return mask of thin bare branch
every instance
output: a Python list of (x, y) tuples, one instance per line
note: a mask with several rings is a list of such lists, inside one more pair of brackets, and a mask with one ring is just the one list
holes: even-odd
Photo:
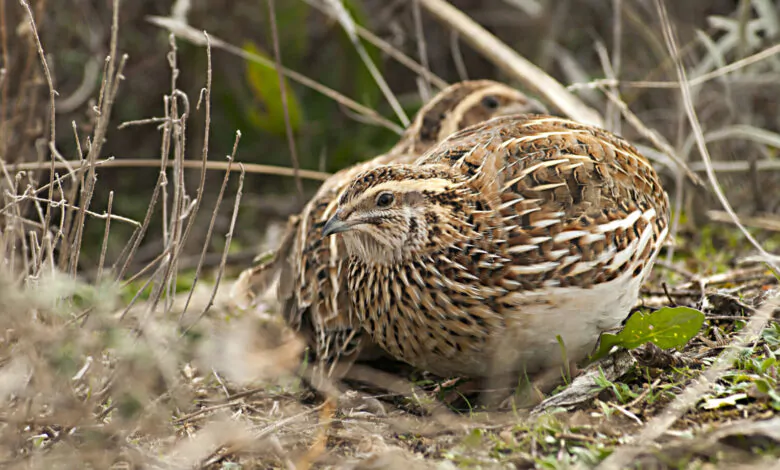
[(81, 208), (77, 222), (76, 236), (71, 248), (70, 267), (71, 276), (75, 276), (80, 252), (85, 221), (85, 211), (89, 208), (95, 187), (96, 177), (95, 165), (104, 143), (109, 124), (114, 102), (118, 92), (119, 84), (123, 78), (122, 72), (127, 59), (126, 54), (117, 62), (117, 54), (119, 27), (119, 0), (113, 0), (113, 9), (110, 44), (103, 84), (101, 88), (101, 97), (96, 110), (98, 118), (93, 137), (87, 156), (88, 173), (80, 195), (80, 204)]
[[(49, 92), (49, 114), (50, 125), (48, 142), (50, 147), (54, 147), (56, 139), (56, 109), (55, 100), (57, 95), (49, 68), (41, 42), (32, 10), (26, 0), (19, 0), (26, 12), (41, 64), (47, 84)], [(43, 223), (45, 231), (47, 230), (51, 219), (51, 207), (47, 206), (45, 218)], [(50, 166), (49, 178), (52, 182), (55, 176), (54, 163), (54, 154), (50, 154)], [(53, 186), (49, 186), (48, 200), (53, 199)], [(40, 270), (40, 264), (36, 262), (36, 271)]]
[(410, 121), (408, 117), (382, 75), (372, 60), (367, 51), (356, 34), (354, 21), (352, 20), (351, 16), (344, 6), (341, 0), (328, 0), (328, 2), (336, 13), (336, 17), (355, 48), (359, 56), (377, 84), (390, 105), (400, 120), (404, 127), (409, 127)]
[(289, 148), (293, 164), (294, 174), (298, 198), (300, 204), (304, 204), (304, 196), (302, 183), (299, 172), (300, 166), (295, 143), (295, 139), (292, 128), (289, 111), (286, 84), (282, 69), (281, 54), (278, 35), (274, 0), (267, 0), (268, 7), (271, 26), (271, 31), (275, 63), (280, 90), (280, 95), (282, 104), (286, 135)]
[[(97, 161), (96, 165), (102, 168), (154, 167), (160, 167), (161, 161), (157, 159), (113, 158), (109, 160)], [(294, 170), (291, 168), (259, 164), (243, 163), (247, 173), (294, 177)], [(331, 173), (301, 169), (299, 173), (302, 178), (323, 181), (330, 177)], [(8, 165), (9, 171), (35, 170), (47, 165), (33, 162)], [(228, 162), (207, 162), (205, 166), (207, 170), (220, 171), (226, 171), (228, 166)], [(205, 165), (200, 161), (185, 161), (181, 165), (186, 169), (202, 169)], [(66, 168), (66, 165), (78, 165), (77, 161), (55, 162), (55, 169)], [(172, 167), (174, 162), (166, 162), (166, 166)], [(76, 173), (84, 169), (75, 168)], [(235, 167), (231, 171), (240, 171)]]
[(75, 205), (70, 204), (65, 201), (54, 201), (30, 195), (21, 195), (14, 198), (21, 200), (23, 199), (45, 203), (53, 208), (66, 207), (83, 212), (91, 217), (103, 220), (110, 219), (136, 226), (140, 226), (141, 224), (134, 220), (129, 218), (107, 213), (101, 214), (86, 210)]
[(211, 239), (218, 212), (222, 202), (229, 178), (231, 169), (237, 152), (237, 147), (241, 137), (240, 131), (238, 131), (235, 138), (232, 152), (227, 161), (228, 166), (226, 170), (209, 224), (203, 244), (199, 261), (195, 271), (195, 275), (182, 311), (179, 317), (179, 323), (180, 325), (187, 311), (199, 279), (202, 267)]
[(112, 208), (114, 195), (114, 191), (110, 191), (107, 205), (107, 209), (106, 214), (107, 214), (103, 240), (100, 255), (97, 274), (96, 279), (99, 282), (102, 278), (102, 274), (104, 266), (110, 230), (110, 225), (112, 213)]
[(242, 192), (245, 173), (241, 171), (240, 175), (234, 206), (228, 233), (227, 233), (221, 261), (214, 284), (211, 295), (207, 304), (201, 312), (197, 319), (191, 324), (187, 328), (183, 334), (186, 334), (208, 311), (212, 306), (216, 297), (221, 280), (225, 270), (227, 256), (232, 239), (237, 218)]
[[(714, 79), (719, 78), (753, 64), (767, 59), (779, 53), (780, 53), (780, 44), (776, 44), (761, 51), (702, 75), (690, 79), (689, 86), (694, 87), (702, 85)], [(585, 83), (574, 83), (566, 87), (570, 91), (574, 91), (582, 89), (599, 88), (605, 86), (614, 86), (638, 88), (661, 88), (676, 89), (680, 87), (679, 82), (667, 81), (626, 81), (607, 78), (595, 80)]]

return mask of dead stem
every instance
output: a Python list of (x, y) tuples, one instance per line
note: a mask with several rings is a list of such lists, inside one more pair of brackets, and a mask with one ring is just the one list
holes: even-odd
[(85, 214), (98, 219), (104, 220), (111, 219), (138, 227), (141, 227), (140, 223), (132, 219), (125, 217), (107, 213), (101, 214), (86, 210), (78, 206), (70, 204), (63, 200), (50, 200), (28, 195), (16, 196), (16, 199), (23, 200), (29, 200), (37, 202), (44, 202), (48, 206), (53, 208), (64, 207), (79, 211), (83, 211)]
[(230, 156), (228, 156), (228, 167), (218, 194), (203, 244), (201, 253), (195, 273), (192, 285), (189, 290), (187, 299), (178, 320), (180, 326), (189, 306), (192, 296), (197, 285), (205, 256), (211, 241), (211, 239), (218, 212), (221, 205), (230, 175), (230, 170), (235, 158), (239, 141), (242, 133), (237, 132), (234, 142), (233, 149)]
[[(440, 89), (446, 88), (449, 84), (444, 80), (394, 46), (358, 24), (355, 24), (355, 30), (358, 35), (369, 42), (387, 55), (406, 67), (413, 72), (424, 78)], [(303, 0), (308, 4), (329, 17), (336, 20), (336, 14), (330, 9), (318, 2), (311, 0)]]
[(677, 45), (664, 5), (660, 0), (656, 0), (656, 6), (661, 15), (664, 35), (670, 54), (675, 60), (681, 94), (690, 125), (696, 138), (697, 145), (703, 162), (707, 165), (707, 175), (712, 188), (726, 212), (731, 216), (734, 223), (740, 230), (746, 238), (766, 259), (767, 265), (771, 267), (776, 274), (780, 276), (780, 267), (773, 261), (773, 257), (768, 253), (764, 249), (742, 224), (725, 196), (715, 173), (710, 166), (711, 160), (706, 144), (703, 132), (692, 101), (685, 70), (681, 62)]
[[(21, 4), (26, 11), (33, 38), (36, 46), (41, 64), (48, 87), (50, 104), (49, 109), (50, 114), (49, 117), (50, 123), (49, 138), (49, 146), (54, 147), (56, 138), (56, 123), (55, 100), (57, 95), (49, 68), (41, 42), (32, 10), (26, 0), (20, 0)], [(47, 207), (46, 213), (43, 224), (44, 230), (48, 231), (51, 215), (51, 208)], [(54, 155), (50, 154), (51, 164), (49, 177), (52, 182), (54, 179)], [(53, 199), (53, 186), (49, 186), (48, 200)], [(36, 272), (40, 270), (40, 264), (36, 262), (35, 267)]]
[[(233, 211), (228, 232), (226, 236), (224, 249), (212, 291), (208, 302), (195, 321), (186, 328), (182, 335), (186, 335), (197, 323), (201, 319), (205, 316), (209, 309), (213, 306), (226, 265), (226, 261), (233, 235), (239, 209), (240, 202), (242, 194), (245, 172), (240, 173)], [(219, 205), (217, 205), (214, 212), (216, 215)], [(236, 147), (238, 142), (238, 137), (240, 133), (237, 134)]]
[[(144, 159), (112, 158), (96, 162), (96, 166), (103, 168), (128, 168), (151, 167), (159, 167), (161, 163), (159, 159)], [(291, 168), (259, 164), (243, 163), (246, 173), (294, 177), (294, 170)], [(299, 173), (299, 177), (319, 181), (325, 181), (331, 174), (325, 172), (301, 169)], [(23, 163), (8, 166), (10, 170), (32, 170), (41, 168), (40, 163)], [(205, 168), (214, 171), (225, 171), (229, 165), (225, 162), (210, 162), (205, 164)], [(204, 165), (202, 162), (186, 160), (180, 163), (184, 169), (203, 169)], [(79, 165), (78, 161), (55, 162), (55, 168), (65, 168), (69, 165)], [(73, 170), (77, 173), (84, 172), (80, 167)], [(174, 162), (166, 162), (166, 166), (173, 167)], [(37, 191), (48, 189), (48, 185), (37, 189)], [(235, 167), (232, 171), (241, 171)]]
[(102, 279), (102, 274), (105, 261), (105, 257), (108, 244), (108, 239), (110, 231), (110, 226), (112, 206), (113, 206), (114, 191), (110, 191), (107, 206), (107, 214), (103, 240), (101, 248), (97, 274), (96, 277), (96, 282), (100, 282)]
[[(430, 68), (428, 58), (427, 47), (425, 39), (425, 34), (423, 28), (419, 0), (413, 0), (412, 5), (412, 12), (418, 52), (422, 66), (428, 71)], [(432, 96), (431, 85), (430, 81), (426, 79), (427, 75), (424, 75), (422, 80), (417, 81), (422, 83), (421, 87), (421, 95), (423, 102), (428, 102)]]

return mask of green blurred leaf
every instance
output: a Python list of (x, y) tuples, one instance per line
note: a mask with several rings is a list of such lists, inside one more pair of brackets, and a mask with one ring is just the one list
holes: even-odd
[[(245, 72), (246, 79), (260, 109), (251, 106), (247, 111), (250, 122), (256, 127), (271, 133), (281, 136), (285, 135), (284, 107), (282, 103), (281, 92), (277, 71), (273, 68), (255, 62), (247, 61)], [(302, 109), (296, 95), (285, 78), (284, 84), (287, 95), (287, 102), (291, 127), (294, 133), (299, 129), (302, 119)], [(258, 55), (273, 61), (273, 57), (266, 54), (253, 43), (248, 41), (244, 45), (243, 50), (249, 53)]]
[(601, 336), (599, 349), (590, 359), (594, 361), (607, 355), (614, 345), (629, 349), (633, 349), (649, 342), (653, 343), (662, 349), (676, 348), (684, 345), (698, 333), (705, 319), (704, 314), (696, 309), (685, 307), (666, 307), (649, 314), (638, 312), (630, 317), (623, 330), (616, 335), (606, 333)]

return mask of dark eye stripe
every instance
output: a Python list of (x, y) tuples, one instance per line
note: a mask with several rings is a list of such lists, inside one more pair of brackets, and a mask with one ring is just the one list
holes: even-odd
[(388, 219), (385, 217), (379, 216), (376, 216), (367, 218), (361, 220), (362, 223), (374, 225), (379, 225), (386, 221)]

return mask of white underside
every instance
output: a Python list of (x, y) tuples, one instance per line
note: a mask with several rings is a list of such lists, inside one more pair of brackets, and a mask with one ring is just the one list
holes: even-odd
[(575, 287), (556, 288), (539, 295), (529, 295), (526, 302), (518, 308), (517, 315), (508, 319), (506, 334), (497, 339), (494, 351), (497, 351), (493, 372), (499, 372), (520, 368), (531, 372), (560, 365), (564, 362), (563, 350), (557, 339), (558, 334), (562, 338), (567, 360), (577, 361), (586, 357), (593, 349), (601, 333), (617, 326), (625, 319), (633, 306), (637, 303), (642, 277), (632, 277), (629, 270), (615, 280), (586, 289)]
[[(640, 287), (649, 274), (662, 244), (658, 243), (649, 260), (645, 263), (642, 273), (636, 277), (632, 276), (633, 269), (628, 269), (614, 280), (585, 289), (578, 287), (561, 287), (523, 295), (522, 305), (518, 305), (517, 314), (509, 318), (505, 334), (497, 338), (493, 350), (495, 354), (488, 371), (489, 375), (521, 369), (531, 372), (558, 366), (564, 363), (563, 351), (556, 337), (560, 335), (563, 341), (567, 361), (580, 361), (592, 352), (601, 333), (620, 325), (638, 301)], [(665, 239), (665, 231), (660, 240)]]

